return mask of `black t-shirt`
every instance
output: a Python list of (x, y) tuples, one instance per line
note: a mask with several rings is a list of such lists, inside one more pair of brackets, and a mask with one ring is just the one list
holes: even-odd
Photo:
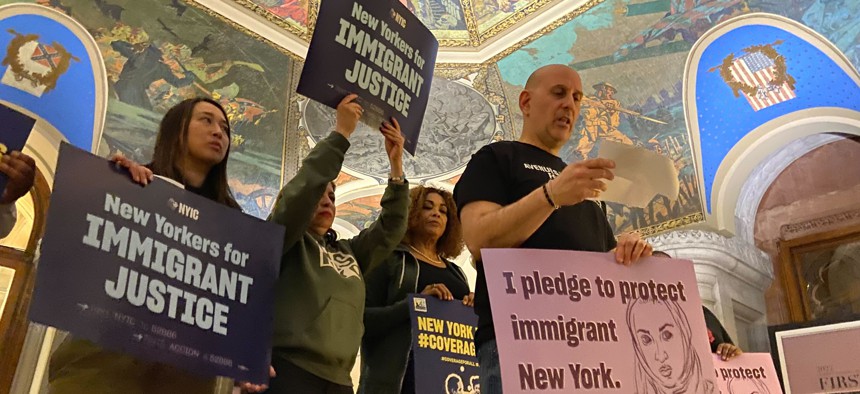
[(455, 300), (461, 300), (470, 293), (468, 285), (460, 275), (454, 271), (456, 268), (449, 266), (445, 268), (438, 267), (424, 261), (418, 259), (420, 270), (417, 291), (420, 292), (427, 286), (432, 284), (441, 283), (445, 285), (452, 294)]
[[(514, 141), (502, 141), (485, 146), (473, 155), (466, 169), (455, 187), (454, 197), (460, 213), (467, 204), (476, 201), (488, 201), (504, 206), (515, 203), (559, 174), (567, 165), (562, 159), (532, 145)], [(598, 202), (584, 201), (576, 205), (563, 207), (552, 213), (539, 229), (519, 247), (524, 248), (571, 250), (601, 252), (607, 252), (615, 247), (616, 241), (603, 209)], [(475, 294), (475, 311), (478, 316), (478, 329), (475, 339), (477, 346), (495, 337), (485, 276), (482, 264), (479, 260)]]

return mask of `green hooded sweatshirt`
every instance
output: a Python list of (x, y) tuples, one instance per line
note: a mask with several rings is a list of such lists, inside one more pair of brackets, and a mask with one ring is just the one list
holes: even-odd
[(382, 210), (377, 220), (354, 238), (347, 240), (327, 241), (308, 230), (318, 204), (328, 184), (338, 176), (350, 142), (339, 133), (333, 132), (315, 146), (306, 158), (296, 176), (287, 183), (279, 194), (269, 220), (284, 225), (286, 229), (280, 275), (276, 287), (273, 347), (274, 354), (319, 377), (340, 385), (352, 386), (350, 373), (355, 361), (364, 330), (365, 285), (363, 276), (369, 269), (389, 256), (406, 233), (409, 198), (407, 182), (400, 184), (389, 182), (381, 201)]

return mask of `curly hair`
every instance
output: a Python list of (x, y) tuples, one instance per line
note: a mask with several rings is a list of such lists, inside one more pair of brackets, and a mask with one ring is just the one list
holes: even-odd
[(445, 230), (440, 238), (436, 242), (437, 251), (441, 257), (448, 259), (454, 258), (460, 255), (464, 246), (464, 242), (462, 236), (462, 227), (458, 216), (456, 204), (451, 193), (441, 189), (431, 187), (417, 186), (410, 191), (410, 207), (408, 215), (408, 227), (402, 243), (411, 245), (417, 235), (417, 230), (420, 223), (420, 214), (426, 200), (427, 194), (434, 193), (441, 196), (447, 208), (447, 222)]

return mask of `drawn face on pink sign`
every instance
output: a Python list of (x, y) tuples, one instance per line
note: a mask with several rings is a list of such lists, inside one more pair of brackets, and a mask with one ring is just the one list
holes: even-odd
[(637, 300), (629, 304), (627, 311), (628, 328), (634, 344), (636, 359), (636, 384), (638, 393), (684, 393), (696, 391), (703, 382), (701, 364), (692, 342), (690, 323), (682, 308), (676, 302), (655, 300)]
[(770, 394), (770, 391), (764, 382), (759, 379), (731, 379), (728, 383), (728, 387), (729, 389), (728, 394)]
[[(641, 354), (640, 358), (644, 363), (649, 376), (657, 380), (664, 388), (671, 389), (678, 386), (680, 376), (684, 368), (685, 339), (681, 332), (681, 326), (670, 311), (668, 305), (661, 302), (646, 302), (637, 302), (631, 309), (632, 319), (631, 327), (635, 345), (637, 349), (637, 356)], [(647, 318), (636, 318), (648, 316)]]

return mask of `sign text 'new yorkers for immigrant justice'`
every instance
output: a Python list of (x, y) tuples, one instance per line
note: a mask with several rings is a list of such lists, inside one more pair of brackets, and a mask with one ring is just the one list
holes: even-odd
[(57, 327), (110, 349), (129, 353), (140, 358), (168, 363), (206, 375), (220, 375), (264, 384), (268, 377), (274, 282), (277, 277), (284, 232), (283, 227), (254, 218), (158, 179), (145, 187), (134, 183), (128, 173), (105, 160), (64, 144), (61, 149), (30, 316), (32, 320)]
[(399, 0), (322, 0), (317, 21), (297, 90), (301, 94), (334, 108), (349, 92), (359, 95), (358, 102), (365, 110), (361, 120), (374, 129), (392, 117), (397, 119), (404, 134), (406, 151), (415, 154), (418, 137), (429, 96), (438, 45), (436, 38)]

